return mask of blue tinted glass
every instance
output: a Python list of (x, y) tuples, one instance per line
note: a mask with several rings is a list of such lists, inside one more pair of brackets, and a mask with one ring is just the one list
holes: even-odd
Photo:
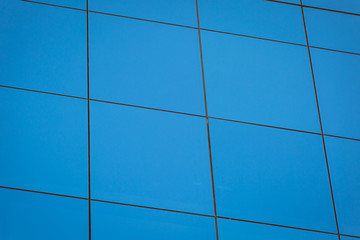
[(304, 13), (306, 18), (306, 22), (309, 41), (310, 46), (315, 46), (333, 49), (346, 51), (360, 53), (360, 45), (357, 43), (360, 42), (360, 16), (357, 16), (326, 11), (307, 8), (304, 8)]
[(166, 22), (197, 27), (196, 9), (196, 5), (195, 0), (154, 0), (150, 1), (146, 0), (89, 0), (89, 9), (91, 10), (110, 13), (133, 17), (141, 18), (151, 20)]
[(300, 0), (281, 0), (282, 2), (286, 2), (291, 3), (300, 4)]
[(354, 238), (356, 237), (349, 237), (341, 236), (341, 240), (355, 240), (360, 238), (358, 237)]
[(104, 203), (92, 202), (92, 221), (93, 239), (95, 240), (106, 239), (132, 239), (136, 240), (141, 239), (151, 239), (166, 240), (170, 239), (177, 240), (193, 239), (216, 240), (214, 219), (209, 217), (205, 217), (183, 214), (140, 208)]
[(42, 191), (79, 196), (87, 196), (87, 114), (86, 101), (82, 100), (29, 92), (0, 88), (0, 150), (1, 154), (0, 169), (0, 185)]
[(235, 240), (239, 239), (256, 240), (290, 240), (288, 239), (297, 240), (336, 240), (339, 238), (335, 235), (331, 235), (307, 231), (296, 230), (292, 229), (251, 223), (235, 221), (220, 219), (218, 219), (219, 235), (220, 240)]
[(311, 229), (336, 232), (334, 215), (321, 136), (236, 123), (218, 120), (210, 120), (210, 126), (216, 198), (218, 215), (220, 216), (300, 227)]
[(336, 0), (302, 0), (303, 5), (307, 5), (319, 7), (330, 9), (356, 13), (360, 13), (360, 1), (358, 0), (340, 0), (342, 1)]
[(131, 104), (203, 114), (204, 106), (198, 34), (197, 30), (121, 18), (97, 14), (90, 14), (90, 28), (91, 82), (91, 98), (103, 99)]
[(86, 13), (72, 10), (35, 4), (17, 1), (0, 1), (0, 14), (1, 18), (0, 25), (0, 69), (0, 84), (12, 86), (79, 96), (86, 96)]
[(252, 39), (202, 31), (202, 36), (206, 87), (209, 115), (212, 116), (259, 123), (311, 131), (319, 131), (316, 103), (307, 51), (305, 47)]
[(330, 137), (326, 137), (326, 144), (331, 175), (339, 225), (340, 231), (342, 234), (346, 234), (360, 236), (360, 160), (360, 142), (356, 141), (334, 138)]
[(88, 0), (36, 0), (36, 2), (40, 2), (45, 3), (52, 4), (69, 7), (82, 9), (86, 9), (86, 1)]
[(94, 198), (148, 206), (202, 213), (213, 214), (213, 207), (206, 127), (206, 121), (202, 118), (122, 106), (102, 103), (92, 102), (91, 107), (91, 140), (92, 194)]
[(324, 131), (325, 133), (330, 134), (358, 138), (360, 138), (360, 128), (359, 124), (360, 120), (359, 104), (360, 100), (360, 83), (359, 79), (360, 73), (360, 56), (348, 54), (315, 49), (311, 49), (312, 58), (315, 77)]
[(67, 239), (76, 240), (84, 240), (88, 239), (88, 202), (84, 200), (75, 199), (25, 192), (4, 189), (0, 189), (0, 238), (3, 240), (28, 239), (46, 240), (50, 239), (59, 240)]
[(202, 28), (242, 34), (273, 39), (277, 40), (300, 43), (306, 43), (300, 7), (291, 5), (265, 1), (261, 0), (199, 0), (199, 4), (200, 24)]

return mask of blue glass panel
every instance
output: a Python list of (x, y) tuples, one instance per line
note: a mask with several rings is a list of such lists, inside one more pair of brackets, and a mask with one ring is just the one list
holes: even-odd
[(48, 240), (48, 239), (57, 240), (69, 239), (70, 240), (84, 240), (88, 239), (88, 202), (84, 200), (75, 199), (20, 191), (4, 189), (0, 189), (0, 239), (5, 240), (25, 239)]
[(133, 207), (104, 203), (92, 202), (92, 220), (93, 240), (110, 239), (151, 239), (166, 240), (170, 239), (177, 240), (194, 239), (215, 240), (216, 238), (214, 222), (214, 218), (183, 214)]
[(360, 42), (360, 16), (357, 16), (326, 11), (307, 8), (304, 8), (304, 13), (306, 18), (306, 22), (309, 41), (309, 44), (312, 46), (322, 47), (332, 49), (347, 51), (351, 52), (360, 53), (360, 45), (357, 43)]
[(288, 239), (297, 240), (336, 240), (338, 239), (337, 235), (333, 235), (314, 232), (298, 230), (280, 227), (258, 224), (237, 221), (218, 219), (219, 235), (220, 240), (236, 240), (240, 239), (255, 240), (290, 240)]
[(39, 2), (48, 4), (52, 4), (69, 7), (83, 9), (85, 10), (86, 8), (86, 0), (36, 0), (36, 2)]
[(302, 19), (301, 8), (298, 6), (260, 0), (199, 0), (200, 26), (203, 28), (228, 32), (254, 36), (278, 40), (306, 44), (305, 36)]
[(202, 31), (205, 77), (209, 115), (211, 116), (259, 123), (278, 126), (319, 132), (319, 128), (316, 103), (307, 51), (305, 47), (252, 39), (228, 35)]
[(0, 88), (0, 150), (1, 154), (0, 169), (0, 185), (13, 187), (87, 197), (87, 104), (85, 100), (74, 99), (44, 94)]
[(204, 110), (204, 106), (198, 34), (197, 30), (121, 18), (97, 14), (90, 14), (90, 36), (91, 74), (91, 98), (103, 99), (125, 103), (202, 114)]
[(336, 207), (340, 231), (343, 234), (360, 236), (360, 160), (360, 141), (355, 141), (329, 137), (326, 137), (326, 143), (329, 165), (331, 174)]
[(19, 1), (0, 1), (0, 30), (1, 34), (0, 39), (0, 84), (5, 85), (53, 92), (78, 96), (86, 97), (86, 13), (79, 11), (47, 6)]
[(336, 232), (336, 228), (325, 160), (321, 136), (317, 135), (281, 130), (218, 120), (210, 120), (210, 126), (217, 207), (219, 216), (292, 226), (332, 232)]
[(120, 202), (200, 213), (213, 214), (213, 207), (209, 161), (207, 141), (206, 122), (204, 118), (195, 117), (183, 115), (109, 104), (92, 102), (91, 107), (91, 140), (92, 194), (95, 199), (100, 199)]
[(291, 3), (300, 4), (300, 0), (281, 0), (282, 2), (286, 2)]
[(89, 0), (89, 10), (104, 12), (145, 19), (165, 22), (197, 27), (196, 6), (195, 0), (154, 0), (150, 1), (146, 0)]
[(360, 13), (360, 1), (358, 0), (340, 0), (342, 1), (336, 0), (302, 0), (302, 4), (306, 5), (325, 8), (335, 10), (350, 12), (355, 13)]
[(312, 58), (314, 71), (323, 126), (325, 133), (330, 134), (358, 138), (360, 138), (360, 128), (359, 124), (360, 120), (359, 104), (360, 100), (360, 83), (359, 79), (360, 73), (360, 56), (348, 54), (315, 49), (311, 49)]
[(358, 237), (354, 238), (356, 237), (351, 237), (341, 236), (341, 240), (356, 240), (360, 238)]

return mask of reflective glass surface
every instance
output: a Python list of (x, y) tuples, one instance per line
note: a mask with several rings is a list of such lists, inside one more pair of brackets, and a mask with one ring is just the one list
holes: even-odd
[(321, 136), (242, 124), (217, 120), (210, 120), (210, 126), (217, 207), (219, 216), (286, 225), (332, 232), (336, 232), (336, 228), (325, 160)]
[(339, 238), (335, 235), (331, 235), (313, 232), (296, 230), (287, 228), (281, 228), (272, 226), (243, 222), (220, 219), (218, 220), (219, 232), (219, 239), (226, 240), (246, 239), (251, 240), (262, 240), (266, 239), (273, 240), (287, 240), (291, 239), (296, 240), (336, 240)]
[(5, 0), (0, 2), (0, 13), (1, 17), (0, 26), (0, 69), (0, 84), (10, 86), (57, 93), (77, 96), (86, 97), (86, 13), (62, 8), (52, 7), (15, 0)]
[(88, 220), (87, 216), (88, 208), (87, 201), (83, 200), (33, 193), (4, 189), (0, 189), (0, 235), (2, 240), (27, 239), (33, 239), (46, 240), (50, 239), (59, 240), (67, 239), (74, 240), (88, 240)]
[(328, 134), (343, 136), (347, 137), (360, 138), (360, 125), (359, 127), (360, 117), (359, 105), (360, 97), (360, 83), (359, 79), (360, 73), (360, 56), (315, 49), (311, 49), (315, 79), (316, 83), (320, 108), (324, 132)]
[(163, 208), (200, 213), (213, 214), (212, 193), (205, 119), (201, 118), (157, 111), (92, 102), (91, 107), (91, 140), (92, 194), (93, 198)]
[(86, 8), (86, 1), (88, 0), (36, 0), (36, 2), (44, 3), (47, 4), (51, 4), (68, 7), (74, 8), (81, 9), (85, 10)]
[(89, 9), (94, 11), (98, 11), (126, 16), (151, 20), (171, 23), (184, 25), (189, 26), (197, 27), (196, 8), (196, 4), (194, 0), (154, 0), (150, 1), (146, 0), (89, 0)]
[(169, 239), (180, 240), (193, 239), (216, 240), (215, 231), (214, 220), (213, 218), (161, 211), (104, 203), (92, 202), (92, 209), (93, 219), (92, 223), (93, 231), (93, 239), (117, 239), (121, 238), (126, 239), (155, 239), (164, 240)]
[(5, 186), (63, 194), (86, 197), (87, 193), (87, 123), (86, 100), (75, 99), (3, 88), (0, 88), (0, 150), (1, 154), (0, 169), (0, 185)]
[(335, 10), (348, 12), (355, 13), (360, 13), (360, 1), (356, 0), (340, 0), (342, 1), (336, 0), (302, 0), (302, 4), (312, 6)]
[(360, 16), (356, 16), (347, 14), (343, 14), (335, 12), (325, 11), (314, 9), (308, 8), (304, 8), (308, 35), (310, 45), (320, 47), (351, 52), (360, 53), (360, 45), (357, 43), (360, 42)]
[(258, 37), (273, 39), (281, 41), (300, 43), (306, 44), (301, 12), (301, 7), (262, 0), (199, 0), (200, 27), (203, 28), (221, 31), (247, 35)]
[(358, 204), (360, 201), (360, 142), (351, 140), (334, 138), (332, 137), (326, 137), (326, 144), (327, 148), (329, 165), (331, 173), (334, 194), (340, 231), (343, 234), (358, 236), (360, 236), (360, 205)]
[(202, 78), (201, 74), (200, 55), (197, 30), (170, 26), (166, 25), (97, 14), (90, 14), (90, 47), (91, 57), (90, 61), (91, 93), (92, 98), (144, 106), (200, 114), (204, 114)]
[(228, 240), (232, 239), (267, 240), (352, 240), (360, 238), (360, 126), (360, 77), (360, 0), (100, 0), (1, 0), (0, 8), (0, 240), (35, 239), (77, 239), (81, 240), (124, 239), (193, 239)]
[(305, 47), (289, 45), (222, 34), (202, 31), (204, 66), (207, 96), (209, 116), (257, 123), (303, 130), (319, 132), (317, 109), (307, 50)]

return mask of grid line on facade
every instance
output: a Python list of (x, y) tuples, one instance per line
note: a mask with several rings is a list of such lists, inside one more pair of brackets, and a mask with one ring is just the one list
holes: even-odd
[[(155, 207), (138, 205), (134, 204), (125, 203), (110, 201), (98, 199), (90, 199), (94, 202), (99, 202), (111, 204), (127, 206), (132, 207), (148, 209), (160, 211), (170, 212), (182, 214), (192, 215), (202, 217), (215, 218), (215, 216), (211, 215), (197, 213), (191, 212), (181, 211), (170, 209), (159, 208)], [(330, 232), (311, 229), (302, 228), (284, 225), (255, 221), (243, 219), (234, 218), (219, 216), (216, 218), (234, 221), (244, 222), (257, 224), (277, 227), (281, 228), (285, 228), (303, 231), (313, 232), (331, 235), (339, 235), (336, 233)], [(81, 200), (88, 201), (88, 198), (84, 197), (80, 197), (61, 194), (32, 190), (17, 188), (4, 186), (0, 186), (0, 188), (5, 189), (17, 191), (48, 195), (68, 198), (77, 199)], [(356, 238), (360, 238), (360, 236), (351, 235), (345, 234), (338, 234), (341, 236)]]
[(305, 16), (302, 4), (302, 0), (300, 0), (302, 17), (304, 28), (306, 40), (309, 59), (313, 84), (316, 103), (320, 128), (321, 134), (324, 153), (326, 164), (328, 178), (331, 196), (336, 226), (338, 237), (339, 240), (341, 240), (340, 238), (340, 234), (338, 221), (336, 209), (334, 196), (330, 171), (327, 154), (325, 140), (323, 130), (322, 122), (319, 104), (317, 91), (314, 73), (311, 54), (308, 37), (306, 23)]
[[(292, 45), (312, 48), (325, 50), (330, 51), (343, 53), (347, 54), (358, 55), (360, 56), (360, 53), (335, 49), (316, 46), (297, 43), (279, 40), (255, 36), (237, 33), (223, 31), (219, 30), (203, 28), (200, 27), (200, 30), (205, 31), (231, 35), (236, 36), (255, 39), (267, 41), (280, 43)], [(93, 13), (111, 16), (116, 17), (136, 20), (161, 24), (173, 26), (178, 27), (193, 29), (199, 29), (195, 27), (178, 24), (152, 20), (116, 14), (97, 11), (92, 10), (88, 10), (89, 13)], [(292, 5), (305, 7), (306, 8), (310, 8), (327, 11), (331, 12), (335, 12), (343, 14), (360, 16), (360, 14), (355, 14), (333, 10), (320, 8), (316, 7), (296, 4), (292, 3), (276, 1), (272, 0), (262, 0), (264, 1), (268, 1), (276, 3)], [(80, 11), (86, 12), (86, 10), (53, 4), (39, 2), (28, 0), (17, 0), (19, 1), (50, 6)]]

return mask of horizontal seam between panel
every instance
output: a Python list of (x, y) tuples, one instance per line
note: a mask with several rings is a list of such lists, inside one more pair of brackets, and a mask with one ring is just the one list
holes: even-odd
[[(219, 30), (209, 29), (200, 27), (200, 30), (205, 31), (236, 36), (241, 37), (273, 42), (281, 43), (285, 44), (297, 46), (307, 47), (307, 45), (298, 43), (290, 42), (279, 40), (260, 37), (249, 35), (238, 33), (227, 32)], [(107, 15), (122, 18), (136, 20), (140, 21), (156, 23), (166, 25), (197, 30), (199, 28), (195, 27), (178, 24), (159, 21), (127, 16), (109, 13), (97, 11), (89, 10), (89, 12), (97, 14)], [(50, 6), (75, 10), (86, 12), (86, 10), (75, 8), (58, 5), (39, 2), (28, 0), (17, 0), (20, 1), (37, 4)], [(360, 55), (360, 53), (353, 52), (341, 50), (322, 47), (314, 46), (308, 46), (312, 48), (320, 49), (335, 52), (346, 53), (344, 54)], [(279, 3), (283, 3), (278, 1), (268, 0), (263, 0), (273, 2)], [(285, 3), (284, 4), (296, 5), (297, 4)], [(297, 5), (300, 6), (302, 5)]]
[[(195, 114), (176, 111), (155, 108), (137, 105), (122, 103), (104, 100), (90, 98), (90, 101), (110, 104), (143, 109), (170, 113), (195, 117), (206, 118), (206, 116)], [(314, 132), (301, 130), (282, 127), (263, 124), (243, 121), (239, 120), (228, 119), (224, 118), (208, 116), (209, 119), (213, 119), (218, 120), (238, 123), (243, 124), (251, 125), (276, 129), (303, 133), (317, 135), (321, 135), (321, 133)], [(34, 90), (30, 89), (15, 87), (4, 85), (0, 85), (0, 88), (5, 88), (17, 90), (37, 93), (57, 96), (77, 99), (86, 100), (88, 99), (86, 98), (69, 95), (62, 94), (43, 91)], [(344, 139), (356, 141), (360, 141), (360, 139), (342, 136), (329, 134), (322, 134), (325, 136)]]

